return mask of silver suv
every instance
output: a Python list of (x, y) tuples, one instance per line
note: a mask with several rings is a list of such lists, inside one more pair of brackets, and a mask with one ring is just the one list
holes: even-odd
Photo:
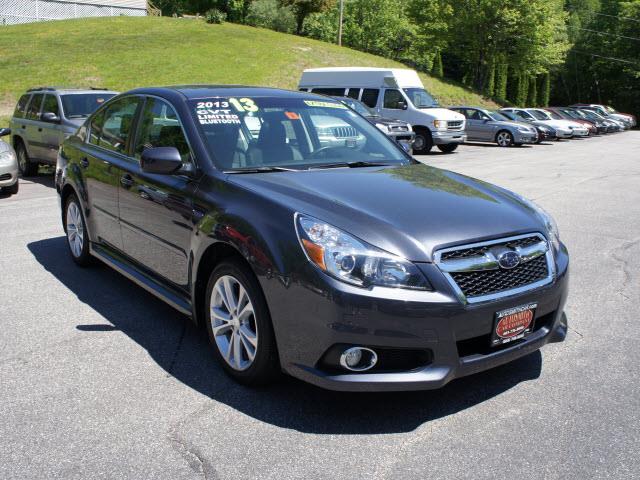
[(81, 89), (48, 87), (32, 88), (20, 97), (10, 124), (12, 134), (11, 143), (15, 149), (18, 159), (19, 170), (22, 176), (29, 176), (36, 173), (39, 164), (46, 164), (55, 165), (58, 150), (61, 143), (76, 130), (95, 109), (118, 93), (102, 89)]

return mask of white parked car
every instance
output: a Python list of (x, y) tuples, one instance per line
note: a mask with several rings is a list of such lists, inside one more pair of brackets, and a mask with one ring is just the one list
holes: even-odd
[(552, 120), (541, 119), (531, 113), (529, 109), (515, 108), (502, 108), (500, 111), (508, 112), (517, 118), (518, 120), (536, 125), (541, 125), (553, 128), (557, 132), (555, 136), (559, 139), (564, 138), (571, 138), (574, 134), (573, 130), (566, 125), (561, 123), (559, 124)]
[[(0, 189), (2, 193), (7, 192), (11, 194), (17, 194), (19, 189), (18, 166), (16, 154), (12, 146), (0, 139)], [(9, 128), (0, 128), (0, 137), (10, 135), (11, 131)]]
[[(530, 108), (526, 110), (531, 113), (535, 117), (540, 120), (545, 121), (551, 121), (558, 125), (565, 125), (573, 131), (573, 137), (585, 137), (589, 136), (589, 129), (580, 123), (569, 120), (558, 118), (554, 118), (551, 113), (543, 109), (535, 108)], [(554, 128), (552, 124), (548, 124)]]
[(414, 153), (423, 154), (429, 152), (434, 144), (443, 152), (449, 153), (454, 151), (458, 145), (466, 141), (465, 126), (465, 117), (459, 113), (439, 107), (438, 103), (424, 87), (417, 73), (414, 70), (358, 67), (326, 68), (308, 69), (303, 72), (299, 85), (299, 90), (332, 96), (349, 97), (359, 100), (383, 117), (400, 120), (411, 124), (416, 135), (413, 147)]

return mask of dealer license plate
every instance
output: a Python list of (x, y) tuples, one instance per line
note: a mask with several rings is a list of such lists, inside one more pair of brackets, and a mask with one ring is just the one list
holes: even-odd
[(528, 304), (511, 308), (496, 312), (491, 340), (491, 346), (499, 346), (523, 338), (533, 330), (535, 310), (537, 307), (537, 303), (530, 303)]

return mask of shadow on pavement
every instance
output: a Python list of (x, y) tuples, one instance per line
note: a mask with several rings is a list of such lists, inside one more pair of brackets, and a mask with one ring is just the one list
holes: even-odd
[(77, 329), (89, 335), (111, 335), (120, 330), (147, 351), (153, 360), (170, 375), (197, 391), (258, 420), (284, 428), (310, 433), (325, 434), (360, 434), (391, 433), (411, 431), (428, 421), (456, 413), (503, 393), (521, 382), (538, 378), (541, 371), (542, 358), (540, 351), (493, 370), (454, 381), (440, 390), (417, 392), (383, 393), (341, 393), (322, 390), (288, 377), (268, 388), (252, 389), (239, 385), (227, 377), (214, 360), (204, 334), (185, 317), (105, 265), (82, 269), (76, 266), (68, 255), (65, 236), (29, 243), (28, 248), (40, 264), (83, 302), (103, 316), (109, 324), (85, 325), (77, 318)]

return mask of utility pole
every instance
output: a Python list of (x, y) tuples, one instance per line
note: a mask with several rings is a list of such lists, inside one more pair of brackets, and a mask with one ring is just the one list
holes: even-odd
[(340, 0), (339, 21), (338, 43), (339, 46), (343, 45), (342, 44), (342, 40), (343, 22), (343, 18), (344, 0)]

